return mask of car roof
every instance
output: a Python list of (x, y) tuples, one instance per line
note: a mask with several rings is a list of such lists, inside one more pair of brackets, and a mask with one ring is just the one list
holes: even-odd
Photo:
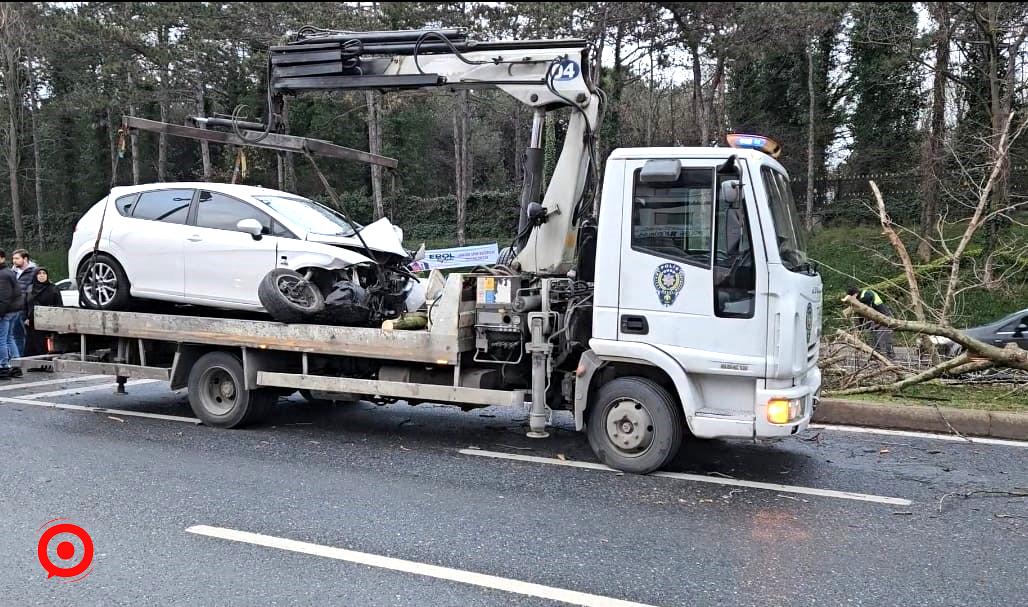
[(300, 195), (283, 191), (251, 185), (210, 182), (161, 182), (155, 183), (113, 187), (110, 193), (115, 197), (140, 192), (174, 189), (203, 189), (239, 197), (266, 195), (279, 195), (295, 197)]

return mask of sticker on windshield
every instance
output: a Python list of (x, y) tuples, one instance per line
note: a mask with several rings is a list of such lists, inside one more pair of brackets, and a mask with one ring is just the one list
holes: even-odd
[(666, 307), (673, 305), (684, 285), (684, 275), (682, 269), (679, 265), (672, 263), (667, 263), (659, 265), (654, 273), (653, 278), (654, 283), (660, 303)]

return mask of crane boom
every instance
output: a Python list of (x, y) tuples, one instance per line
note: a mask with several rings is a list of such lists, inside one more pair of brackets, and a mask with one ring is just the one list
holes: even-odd
[[(269, 57), (269, 92), (272, 108), (281, 107), (281, 95), (317, 90), (376, 90), (384, 92), (402, 90), (440, 88), (451, 90), (498, 89), (535, 110), (532, 132), (526, 157), (519, 226), (515, 239), (516, 261), (524, 272), (546, 275), (564, 274), (574, 266), (577, 244), (577, 225), (593, 161), (594, 134), (598, 125), (601, 97), (589, 81), (584, 69), (588, 64), (586, 41), (576, 39), (478, 42), (467, 39), (464, 30), (439, 30), (379, 32), (347, 32), (308, 29), (289, 44), (271, 47)], [(564, 143), (549, 184), (543, 194), (543, 126), (546, 113), (561, 108), (572, 108)]]

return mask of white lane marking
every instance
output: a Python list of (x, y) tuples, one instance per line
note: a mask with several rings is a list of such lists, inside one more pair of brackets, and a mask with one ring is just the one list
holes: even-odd
[(586, 607), (653, 607), (644, 604), (489, 575), (354, 551), (333, 547), (231, 529), (201, 525), (186, 528), (189, 533), (339, 560), (370, 566), (461, 583)]
[(89, 375), (87, 376), (78, 376), (69, 378), (23, 383), (14, 383), (0, 386), (0, 391), (11, 391), (29, 388), (77, 382), (82, 382), (91, 381), (99, 379), (109, 379), (109, 375)]
[[(52, 391), (19, 396), (18, 398), (29, 399), (43, 398), (56, 396), (73, 395), (86, 392), (98, 391), (107, 389), (112, 390), (118, 385), (115, 383), (107, 383), (93, 386), (89, 386)], [(135, 386), (156, 383), (162, 381), (155, 379), (140, 379), (126, 382), (126, 386)]]
[(120, 415), (189, 423), (200, 424), (201, 420), (194, 418), (125, 410), (57, 403), (19, 398), (5, 397), (0, 397), (0, 404), (25, 405), (93, 413), (107, 413)]
[[(893, 505), (908, 506), (913, 503), (906, 499), (858, 493), (761, 482), (732, 479), (693, 474), (669, 472), (656, 472), (649, 475), (688, 481), (762, 489), (781, 492), (828, 497)], [(614, 472), (618, 471), (599, 463), (565, 460), (482, 450), (460, 449), (460, 454), (555, 465)]]
[(898, 436), (922, 438), (973, 444), (985, 444), (1028, 448), (1028, 442), (1005, 439), (1000, 439), (984, 437), (969, 437), (969, 441), (958, 436), (911, 431), (866, 427), (820, 424), (809, 424), (808, 429), (821, 429), (855, 433), (878, 434), (890, 436)]

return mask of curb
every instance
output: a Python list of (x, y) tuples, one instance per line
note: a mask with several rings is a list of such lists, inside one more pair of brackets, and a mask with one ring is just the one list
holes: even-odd
[(1018, 440), (1028, 440), (1028, 414), (913, 405), (899, 405), (849, 400), (821, 399), (811, 421), (815, 423), (876, 427), (948, 434), (952, 434), (951, 426), (963, 435)]

